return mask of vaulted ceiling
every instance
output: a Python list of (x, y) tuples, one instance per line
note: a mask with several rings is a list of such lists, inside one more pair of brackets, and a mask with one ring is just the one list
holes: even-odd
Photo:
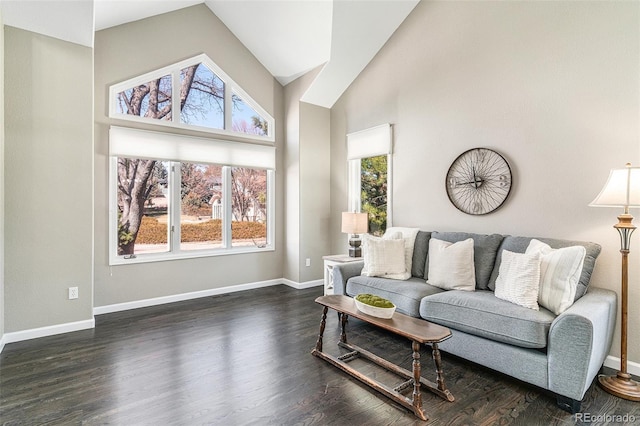
[(330, 108), (375, 55), (420, 0), (29, 0), (0, 0), (3, 20), (5, 24), (83, 45), (93, 47), (94, 32), (104, 29), (197, 4), (204, 3), (238, 38), (279, 82), (285, 85), (312, 69), (322, 65), (321, 71), (301, 100), (317, 105)]

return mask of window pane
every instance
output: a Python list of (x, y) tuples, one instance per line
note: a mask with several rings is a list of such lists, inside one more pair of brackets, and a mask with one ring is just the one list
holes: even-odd
[(192, 125), (218, 129), (224, 129), (224, 83), (216, 74), (202, 63), (185, 68), (180, 71), (181, 122)]
[(376, 235), (382, 235), (386, 229), (387, 223), (387, 155), (375, 156), (377, 157), (361, 158), (361, 211), (369, 214), (369, 233)]
[(181, 236), (180, 250), (193, 250), (219, 248), (222, 246), (222, 216), (223, 212), (222, 195), (222, 167), (207, 164), (181, 163), (181, 214), (180, 218)]
[(267, 171), (247, 168), (231, 168), (232, 206), (232, 246), (253, 246), (264, 247), (267, 242)]
[(169, 216), (168, 179), (169, 163), (160, 161), (139, 159), (118, 158), (117, 188), (118, 220), (118, 255), (127, 255), (165, 252), (169, 251), (168, 235), (169, 225)]
[(232, 98), (233, 104), (232, 121), (233, 131), (248, 134), (264, 136), (267, 136), (268, 132), (268, 128), (267, 121), (237, 95), (233, 94)]
[(153, 119), (166, 120), (171, 120), (172, 101), (171, 103), (172, 90), (171, 75), (165, 75), (163, 77), (118, 93), (117, 98), (117, 112), (121, 114), (134, 115)]

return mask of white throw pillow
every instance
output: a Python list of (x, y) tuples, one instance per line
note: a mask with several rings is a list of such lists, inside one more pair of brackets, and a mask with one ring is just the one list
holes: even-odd
[(391, 227), (386, 229), (385, 233), (383, 238), (387, 238), (388, 235), (397, 235), (397, 233), (400, 233), (405, 242), (405, 264), (406, 270), (409, 274), (408, 279), (411, 275), (412, 267), (412, 261), (415, 242), (416, 237), (419, 231), (419, 228), (397, 227)]
[(406, 275), (405, 264), (405, 254), (404, 256), (405, 244), (404, 239), (400, 238), (395, 239), (374, 237), (368, 234), (363, 234), (363, 243), (364, 267), (360, 275), (369, 276), (374, 276), (390, 278)]
[(522, 254), (513, 252), (503, 249), (501, 262), (498, 275), (495, 284), (495, 296), (500, 299), (535, 310), (539, 310), (538, 299), (538, 292), (540, 280), (540, 257), (539, 253)]
[(557, 315), (561, 314), (573, 304), (577, 287), (583, 267), (586, 254), (586, 249), (582, 246), (574, 246), (557, 249), (553, 249), (548, 245), (536, 239), (532, 239), (525, 253), (537, 253), (541, 254), (540, 283), (538, 297), (538, 303)]
[(427, 283), (434, 286), (447, 290), (454, 290), (475, 291), (474, 241), (470, 238), (459, 242), (453, 243), (431, 238), (429, 242), (429, 250), (428, 254), (429, 260), (428, 278)]

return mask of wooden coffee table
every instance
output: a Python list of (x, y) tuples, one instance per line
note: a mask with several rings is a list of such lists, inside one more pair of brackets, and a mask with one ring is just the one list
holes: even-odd
[[(365, 314), (358, 310), (353, 299), (342, 295), (329, 295), (316, 298), (315, 302), (324, 306), (317, 343), (311, 354), (323, 359), (393, 400), (413, 411), (416, 416), (423, 420), (428, 420), (422, 408), (421, 385), (443, 398), (453, 403), (454, 398), (445, 385), (441, 362), (441, 356), (437, 345), (451, 336), (450, 329), (432, 323), (395, 312), (391, 319), (382, 319)], [(411, 372), (355, 345), (347, 343), (346, 326), (348, 316), (354, 317), (388, 331), (405, 337), (412, 341), (413, 361)], [(337, 357), (323, 352), (323, 335), (326, 323), (327, 312), (329, 308), (337, 311), (341, 318), (341, 336), (338, 345), (351, 351)], [(357, 358), (364, 358), (408, 380), (392, 388), (367, 376), (348, 365), (348, 362)], [(431, 344), (436, 370), (436, 384), (421, 376), (420, 353), (420, 344)], [(413, 393), (411, 399), (404, 396), (401, 392), (413, 386)]]

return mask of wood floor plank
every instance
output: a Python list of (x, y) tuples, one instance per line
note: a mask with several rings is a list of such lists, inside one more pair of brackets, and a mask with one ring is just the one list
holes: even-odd
[[(298, 290), (283, 285), (97, 316), (95, 329), (8, 344), (0, 356), (0, 424), (5, 425), (326, 425), (424, 425), (407, 410), (310, 354), (316, 340), (322, 309), (313, 300), (321, 294), (321, 288)], [(430, 417), (428, 425), (507, 425), (567, 425), (576, 423), (571, 415), (557, 408), (553, 396), (546, 392), (443, 352), (443, 364), (447, 386), (457, 398), (453, 404), (423, 390), (423, 404)], [(351, 318), (348, 325), (349, 340), (409, 370), (412, 363), (410, 341)], [(640, 421), (640, 404), (614, 398), (593, 384), (582, 405), (591, 415), (632, 414)], [(335, 344), (341, 335), (337, 315), (328, 315), (323, 348), (337, 357), (344, 351)], [(383, 369), (355, 359), (349, 364), (394, 387), (397, 378)], [(424, 372), (431, 366), (431, 351), (425, 347), (421, 354)]]

